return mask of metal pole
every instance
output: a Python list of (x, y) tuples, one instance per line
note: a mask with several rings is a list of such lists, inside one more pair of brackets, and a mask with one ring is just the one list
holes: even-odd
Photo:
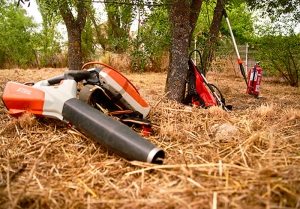
[(229, 30), (229, 31), (231, 35), (232, 41), (234, 45), (235, 50), (237, 55), (238, 61), (242, 75), (246, 84), (247, 87), (248, 85), (247, 80), (245, 72), (243, 65), (243, 62), (241, 58), (240, 57), (240, 56), (237, 45), (235, 41), (235, 40), (231, 26), (225, 9), (223, 9), (223, 14), (226, 20)]
[(249, 46), (247, 42), (246, 45), (246, 59), (245, 57), (246, 61), (246, 76), (248, 73), (248, 48)]

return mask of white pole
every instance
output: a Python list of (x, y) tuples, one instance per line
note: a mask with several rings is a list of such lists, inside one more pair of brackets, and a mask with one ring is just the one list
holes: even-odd
[(231, 36), (234, 46), (237, 56), (238, 59), (240, 59), (240, 55), (238, 49), (234, 36), (232, 30), (229, 19), (228, 18), (227, 16), (226, 19), (225, 17), (229, 30), (229, 31), (231, 35)]
[(248, 43), (246, 43), (246, 59), (245, 57), (246, 61), (246, 76), (248, 73), (248, 46), (249, 48)]

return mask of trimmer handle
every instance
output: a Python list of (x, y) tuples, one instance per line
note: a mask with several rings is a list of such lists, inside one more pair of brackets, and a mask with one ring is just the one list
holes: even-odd
[(225, 9), (222, 10), (222, 14), (223, 14), (225, 18), (229, 18), (228, 17), (227, 13)]

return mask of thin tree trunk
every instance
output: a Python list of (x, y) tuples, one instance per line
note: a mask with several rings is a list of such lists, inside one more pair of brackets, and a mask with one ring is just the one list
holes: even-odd
[(217, 0), (217, 2), (216, 6), (214, 10), (214, 14), (213, 19), (211, 24), (207, 42), (205, 44), (203, 55), (203, 65), (204, 75), (208, 69), (211, 65), (215, 51), (215, 49), (217, 42), (218, 37), (221, 25), (223, 15), (222, 12), (225, 7), (227, 0)]
[(191, 46), (192, 37), (194, 32), (194, 30), (196, 26), (200, 11), (200, 10), (202, 6), (203, 0), (199, 0), (195, 1), (195, 0), (191, 3), (190, 10), (190, 24), (191, 30), (189, 36), (189, 46)]
[(68, 31), (68, 50), (69, 58), (68, 56), (69, 65), (69, 69), (72, 70), (80, 70), (82, 65), (83, 65), (82, 59), (81, 40), (81, 30), (77, 29), (73, 29), (70, 31)]
[(32, 50), (35, 57), (36, 64), (38, 68), (39, 70), (40, 68), (40, 66), (38, 57), (37, 53), (33, 48)]
[(67, 3), (60, 5), (59, 9), (65, 23), (67, 29), (68, 37), (68, 55), (69, 69), (72, 70), (80, 70), (82, 66), (82, 57), (81, 38), (81, 34), (86, 22), (87, 12), (87, 10), (85, 6), (85, 2), (82, 0), (78, 0), (77, 9), (77, 19), (75, 19), (72, 13), (70, 8)]

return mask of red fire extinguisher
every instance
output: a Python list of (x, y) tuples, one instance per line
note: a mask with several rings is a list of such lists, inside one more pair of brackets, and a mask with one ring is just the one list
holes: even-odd
[(247, 93), (250, 94), (254, 95), (257, 99), (259, 94), (260, 88), (260, 86), (262, 78), (262, 68), (260, 66), (260, 62), (258, 62), (254, 65), (253, 69), (252, 67), (248, 73), (248, 82)]

